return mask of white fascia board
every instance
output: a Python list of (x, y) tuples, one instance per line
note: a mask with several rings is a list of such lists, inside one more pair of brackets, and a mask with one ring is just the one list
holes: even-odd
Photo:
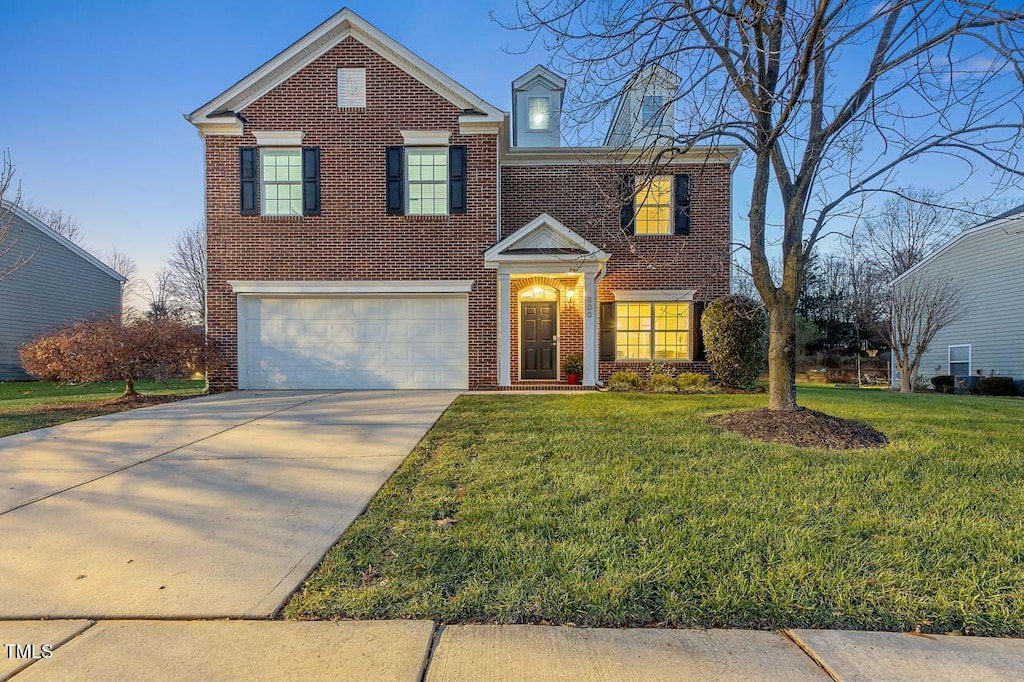
[(241, 120), (236, 117), (222, 118), (208, 119), (207, 122), (199, 123), (193, 123), (195, 124), (201, 136), (242, 136), (244, 133), (244, 126)]
[(499, 115), (485, 114), (487, 115), (475, 114), (461, 114), (459, 117), (459, 133), (464, 135), (481, 134), (496, 134), (501, 135), (503, 129), (507, 124), (509, 115), (505, 112), (499, 112)]
[(364, 20), (346, 7), (324, 22), (220, 95), (187, 116), (188, 120), (197, 126), (215, 120), (207, 118), (209, 114), (227, 109), (239, 112), (350, 36), (392, 63), (429, 88), (462, 109), (482, 111), (485, 115), (500, 117), (502, 112), (452, 79)]
[(688, 289), (684, 290), (639, 290), (617, 291), (613, 292), (616, 302), (667, 302), (692, 301), (696, 290)]
[(585, 256), (574, 256), (570, 254), (556, 254), (547, 258), (584, 258), (602, 260), (607, 260), (609, 256), (587, 240), (567, 227), (548, 213), (542, 213), (528, 223), (486, 250), (484, 256), (485, 260), (538, 260), (537, 255), (519, 255), (503, 254), (502, 252), (525, 240), (532, 233), (540, 229), (548, 228), (563, 236), (567, 240), (586, 252)]
[(318, 281), (228, 280), (235, 294), (318, 295), (401, 295), (460, 294), (467, 294), (472, 290), (473, 280), (385, 280), (363, 281)]
[(12, 211), (22, 220), (46, 236), (121, 283), (127, 281), (123, 275), (117, 272), (77, 244), (69, 240), (20, 206), (4, 199), (0, 204), (0, 213), (7, 211)]
[[(660, 149), (641, 148), (624, 149), (620, 147), (601, 146), (576, 148), (566, 147), (512, 147), (503, 154), (501, 162), (503, 166), (582, 165), (589, 164), (631, 165), (653, 156)], [(714, 147), (696, 147), (687, 151), (663, 156), (660, 163), (669, 164), (727, 163), (740, 156), (744, 148), (737, 145), (725, 145)]]
[(449, 145), (451, 131), (424, 131), (400, 130), (405, 146), (445, 146)]
[(253, 131), (258, 146), (263, 147), (279, 146), (286, 147), (294, 147), (301, 146), (303, 141), (303, 131)]
[(516, 261), (504, 261), (500, 263), (485, 263), (485, 269), (497, 270), (499, 275), (506, 274), (512, 276), (518, 275), (551, 274), (565, 277), (576, 276), (582, 274), (591, 274), (598, 275), (603, 271), (604, 261), (589, 260), (585, 261), (571, 261), (555, 262), (540, 260), (518, 260)]

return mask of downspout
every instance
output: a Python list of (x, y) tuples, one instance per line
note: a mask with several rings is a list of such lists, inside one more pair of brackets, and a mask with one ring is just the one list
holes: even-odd
[[(735, 169), (738, 167), (742, 153), (738, 153), (730, 162), (729, 167), (729, 188), (728, 205), (730, 233), (729, 238), (730, 244), (734, 233), (733, 188), (733, 180)], [(730, 248), (727, 262), (729, 283), (728, 292), (732, 293), (732, 253)]]

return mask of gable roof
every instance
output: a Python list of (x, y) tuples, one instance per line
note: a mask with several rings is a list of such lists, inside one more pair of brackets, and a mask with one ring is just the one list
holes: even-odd
[(965, 230), (950, 240), (903, 273), (891, 281), (889, 285), (895, 285), (942, 254), (953, 248), (963, 241), (971, 238), (976, 234), (995, 228), (1002, 228), (1007, 234), (1012, 234), (1008, 227), (1016, 225), (1015, 232), (1024, 238), (1024, 203), (974, 227)]
[(639, 86), (643, 88), (642, 92), (647, 94), (648, 88), (660, 86), (669, 91), (677, 91), (682, 81), (679, 76), (660, 64), (655, 63), (649, 65), (633, 76), (622, 90), (605, 138), (605, 145), (611, 145), (611, 141), (621, 118), (629, 114), (625, 109), (628, 96)]
[(502, 123), (506, 114), (473, 93), (392, 39), (347, 8), (343, 8), (276, 56), (236, 83), (227, 90), (186, 116), (187, 120), (201, 129), (205, 126), (237, 125), (237, 134), (241, 134), (241, 126), (237, 122), (236, 114), (347, 38), (352, 37), (401, 69), (430, 89), (462, 109), (473, 123)]
[(609, 260), (609, 255), (547, 213), (542, 213), (533, 220), (489, 248), (484, 253), (485, 267), (492, 268), (497, 266), (499, 262), (530, 261), (542, 260), (556, 262), (591, 260), (603, 262)]
[(528, 88), (538, 81), (545, 83), (551, 89), (564, 89), (566, 85), (565, 79), (549, 69), (539, 64), (514, 80), (512, 84), (513, 90), (519, 90)]
[(84, 249), (78, 245), (64, 237), (20, 206), (4, 199), (0, 204), (0, 216), (8, 212), (13, 212), (19, 219), (108, 275), (122, 283), (126, 281), (126, 277), (118, 273)]

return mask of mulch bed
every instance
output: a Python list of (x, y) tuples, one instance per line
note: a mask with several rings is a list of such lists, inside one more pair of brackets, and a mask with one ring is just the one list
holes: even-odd
[(773, 443), (805, 447), (836, 449), (875, 448), (886, 446), (890, 442), (884, 434), (863, 423), (844, 419), (806, 408), (799, 408), (795, 413), (760, 409), (730, 413), (709, 418), (708, 422), (752, 439)]

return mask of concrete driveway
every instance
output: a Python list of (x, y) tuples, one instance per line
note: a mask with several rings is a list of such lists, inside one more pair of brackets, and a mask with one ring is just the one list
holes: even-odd
[(82, 421), (0, 439), (0, 618), (261, 618), (273, 615), (459, 393), (440, 391), (250, 392), (211, 396)]

